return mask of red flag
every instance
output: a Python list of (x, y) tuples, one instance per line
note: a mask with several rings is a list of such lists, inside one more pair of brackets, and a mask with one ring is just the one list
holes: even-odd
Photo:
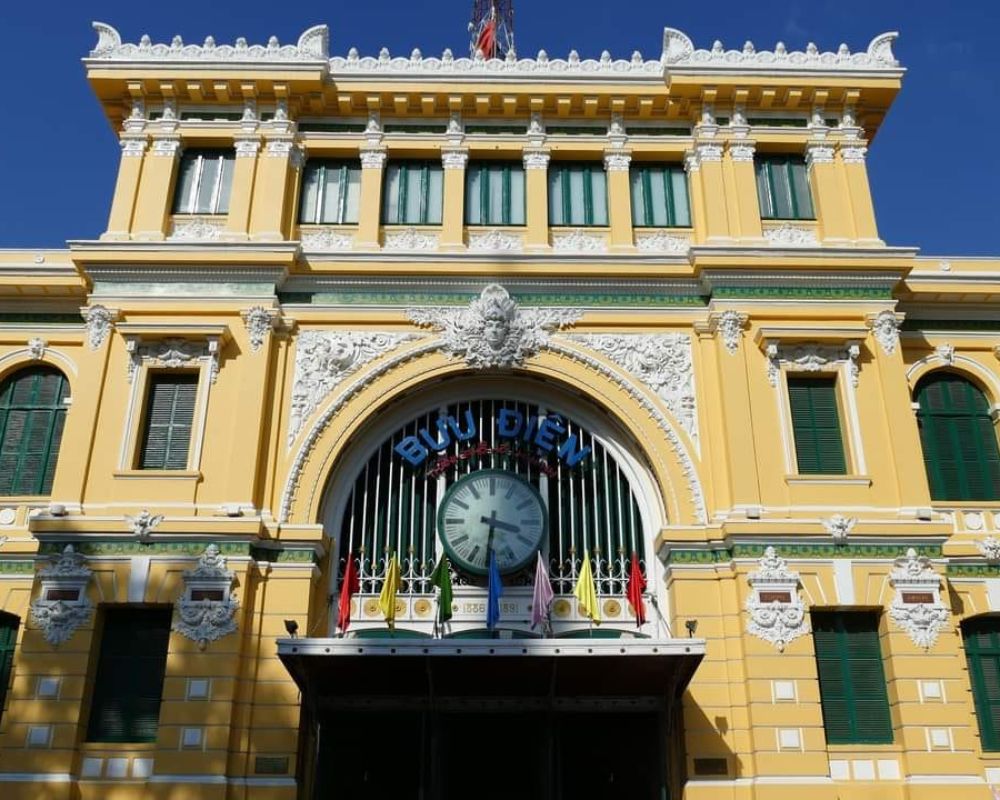
[(360, 585), (356, 562), (352, 555), (348, 556), (347, 563), (347, 569), (342, 582), (339, 601), (338, 628), (345, 632), (349, 626), (351, 613), (351, 597), (360, 590)]
[(486, 23), (481, 31), (476, 44), (476, 49), (482, 52), (485, 58), (493, 58), (496, 54), (496, 23), (495, 19), (490, 19)]
[(627, 593), (627, 598), (633, 609), (638, 627), (646, 622), (645, 608), (643, 598), (643, 593), (646, 588), (646, 581), (642, 574), (636, 552), (632, 552)]

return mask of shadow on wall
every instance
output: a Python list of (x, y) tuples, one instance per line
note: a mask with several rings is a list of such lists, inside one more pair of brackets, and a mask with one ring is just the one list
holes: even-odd
[(683, 767), (675, 764), (676, 774), (680, 775), (682, 783), (689, 780), (706, 781), (716, 780), (726, 781), (741, 777), (742, 765), (738, 756), (730, 749), (727, 739), (730, 728), (729, 717), (714, 714), (710, 716), (694, 701), (690, 693), (686, 691), (683, 698), (684, 736), (685, 750)]

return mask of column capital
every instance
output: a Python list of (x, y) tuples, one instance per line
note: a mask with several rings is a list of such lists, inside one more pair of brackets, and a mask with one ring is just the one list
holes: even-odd
[(693, 149), (685, 152), (685, 166), (688, 172), (697, 172), (703, 163), (716, 162), (721, 162), (723, 154), (723, 145), (721, 141), (713, 141), (703, 141), (695, 143)]
[(466, 149), (444, 149), (442, 152), (442, 165), (445, 170), (454, 169), (463, 170), (466, 168), (469, 157), (469, 151)]
[(609, 172), (614, 171), (629, 171), (632, 158), (631, 152), (616, 150), (604, 152), (604, 162), (605, 170)]
[(523, 151), (523, 165), (526, 170), (547, 170), (550, 160), (550, 152), (543, 150), (532, 149)]
[(855, 140), (842, 142), (839, 149), (843, 160), (845, 164), (864, 164), (866, 160), (866, 155), (868, 150), (867, 143), (863, 140)]
[(807, 167), (811, 167), (814, 164), (824, 164), (833, 163), (835, 150), (833, 142), (825, 139), (808, 141), (806, 145), (805, 158)]
[(172, 158), (177, 156), (181, 149), (181, 140), (179, 135), (170, 133), (172, 134), (154, 134), (152, 142), (152, 155), (160, 157), (168, 157)]
[(735, 162), (753, 162), (755, 156), (756, 142), (748, 139), (741, 138), (728, 141), (728, 149), (731, 159)]
[(362, 169), (383, 169), (387, 156), (385, 149), (378, 149), (364, 149), (360, 151), (360, 157)]
[(143, 134), (126, 133), (121, 137), (120, 142), (123, 157), (143, 157), (146, 152), (148, 145), (147, 137)]
[(235, 154), (237, 158), (255, 158), (260, 150), (261, 144), (261, 137), (254, 135), (237, 135), (234, 139)]

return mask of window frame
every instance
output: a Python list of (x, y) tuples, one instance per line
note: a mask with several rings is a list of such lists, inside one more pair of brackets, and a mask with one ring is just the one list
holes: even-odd
[[(1000, 725), (993, 726), (990, 722), (989, 688), (986, 684), (981, 661), (988, 657), (996, 660), (995, 665), (1000, 676), (1000, 620), (995, 615), (975, 617), (963, 620), (960, 625), (962, 636), (962, 646), (965, 653), (974, 711), (980, 736), (981, 748), (983, 752), (1000, 752)], [(983, 650), (974, 636), (988, 632), (979, 629), (992, 626), (992, 630), (988, 631), (992, 641), (991, 646)], [(1000, 700), (995, 705), (1000, 711)]]
[[(680, 228), (691, 229), (693, 225), (690, 197), (690, 185), (687, 172), (682, 164), (675, 162), (631, 162), (629, 171), (630, 197), (632, 224), (634, 229), (667, 228)], [(653, 223), (651, 172), (657, 169), (665, 174), (664, 185), (667, 189), (665, 199), (667, 225), (657, 225)], [(676, 173), (684, 175), (685, 195), (684, 199), (688, 221), (686, 225), (677, 222), (677, 205), (672, 177)], [(633, 177), (636, 172), (641, 172), (640, 180), (642, 185), (643, 215), (647, 222), (639, 221), (632, 187)], [(670, 176), (669, 183), (666, 176)]]
[[(442, 226), (444, 217), (444, 170), (442, 162), (426, 159), (391, 159), (386, 165), (383, 173), (381, 223), (385, 226)], [(409, 171), (419, 167), (421, 173), (420, 182), (420, 190), (421, 196), (418, 217), (419, 221), (404, 219), (409, 197)], [(442, 185), (441, 208), (439, 209), (440, 221), (428, 221), (430, 214), (430, 176), (432, 171), (440, 172)], [(389, 220), (389, 196), (388, 187), (394, 170), (401, 170), (400, 187), (396, 205), (396, 220)]]
[[(525, 227), (527, 223), (527, 183), (525, 171), (522, 163), (514, 160), (485, 160), (470, 161), (465, 171), (464, 216), (466, 226), (483, 227)], [(478, 204), (481, 221), (473, 222), (470, 217), (474, 202), (470, 188), (475, 172), (488, 176), (491, 169), (501, 169), (502, 191), (500, 221), (489, 220), (491, 208), (490, 181), (481, 179), (480, 195)], [(513, 214), (511, 176), (514, 171), (520, 173), (523, 187), (522, 194), (521, 222), (512, 222)]]
[[(0, 390), (9, 383), (14, 384), (21, 379), (33, 380), (32, 393), (32, 402), (28, 404), (14, 403), (0, 404), (0, 448), (3, 447), (11, 412), (19, 410), (26, 411), (44, 411), (50, 413), (46, 434), (45, 455), (41, 468), (32, 485), (35, 491), (0, 494), (3, 498), (20, 497), (46, 497), (51, 495), (52, 485), (46, 485), (46, 476), (51, 470), (53, 482), (61, 447), (71, 395), (71, 384), (63, 371), (49, 364), (22, 365), (6, 374), (0, 382)], [(38, 388), (39, 378), (44, 375), (57, 375), (61, 382), (56, 401), (46, 407), (34, 403)], [(18, 467), (16, 475), (22, 478), (22, 464), (27, 436), (24, 436), (18, 455)], [(53, 442), (58, 428), (59, 440), (53, 453)], [(31, 433), (27, 421), (25, 433)]]
[[(588, 228), (607, 228), (610, 224), (609, 184), (603, 161), (550, 161), (547, 177), (547, 189), (549, 194), (547, 211), (549, 227), (557, 229)], [(570, 218), (572, 209), (570, 188), (568, 184), (573, 169), (583, 169), (586, 177), (583, 184), (583, 200), (584, 222), (565, 221)], [(604, 178), (604, 222), (594, 222), (594, 199), (593, 174), (600, 172)], [(561, 201), (563, 222), (558, 224), (552, 220), (552, 185), (555, 171), (559, 171)]]
[[(182, 472), (191, 469), (192, 453), (198, 407), (200, 376), (197, 372), (189, 370), (152, 370), (147, 374), (143, 396), (139, 436), (136, 445), (133, 468), (138, 471)], [(152, 466), (147, 467), (143, 465), (147, 452), (151, 422), (150, 415), (154, 388), (159, 380), (164, 377), (177, 378), (190, 377), (194, 379), (187, 382), (194, 385), (192, 408), (184, 467)], [(175, 427), (171, 418), (170, 430)], [(175, 381), (175, 387), (180, 382)]]
[(0, 611), (0, 722), (2, 724), (7, 698), (14, 672), (14, 657), (16, 652), (21, 623), (21, 619), (14, 614), (4, 611)]
[[(791, 422), (796, 471), (797, 475), (849, 475), (850, 463), (846, 432), (843, 422), (844, 413), (842, 409), (838, 376), (834, 374), (790, 373), (785, 376), (784, 388), (788, 398), (789, 417)], [(797, 432), (805, 428), (810, 428), (815, 440), (815, 433), (821, 429), (815, 422), (815, 406), (811, 401), (809, 409), (812, 424), (808, 426), (797, 423), (792, 389), (794, 385), (806, 386), (810, 384), (816, 386), (823, 384), (828, 386), (834, 402), (833, 407), (836, 418), (836, 427), (840, 444), (839, 469), (804, 470), (800, 457), (800, 450), (805, 450), (809, 445), (814, 449), (813, 457), (816, 462), (820, 462), (829, 457), (822, 452), (822, 448), (817, 441), (801, 442)]]
[[(756, 186), (760, 218), (764, 221), (816, 221), (816, 206), (812, 193), (812, 183), (809, 176), (810, 170), (803, 157), (796, 154), (765, 154), (757, 154), (754, 161)], [(776, 200), (777, 194), (774, 174), (775, 166), (781, 166), (788, 189), (791, 216), (778, 215)], [(809, 202), (808, 215), (800, 207), (803, 198), (798, 197), (794, 177), (793, 166), (801, 166), (806, 188), (806, 196)], [(762, 190), (762, 175), (764, 185), (767, 189), (768, 204), (771, 208), (766, 210)]]
[[(362, 168), (360, 163), (347, 159), (325, 158), (308, 159), (302, 171), (300, 183), (298, 224), (303, 225), (358, 225), (360, 218), (360, 185)], [(322, 220), (325, 209), (325, 178), (328, 170), (335, 166), (340, 172), (337, 220), (332, 221)], [(305, 186), (311, 169), (319, 169), (321, 174), (315, 207), (309, 219), (304, 219), (307, 211), (305, 204)], [(354, 210), (354, 219), (349, 219), (349, 193), (351, 172), (357, 172), (359, 189), (357, 206)]]
[[(175, 182), (175, 194), (172, 204), (172, 215), (211, 216), (221, 217), (228, 215), (235, 168), (235, 151), (227, 148), (193, 148), (182, 153)], [(198, 200), (204, 176), (206, 162), (212, 160), (206, 157), (212, 153), (217, 154), (219, 168), (212, 191), (209, 206), (210, 210), (198, 210)], [(192, 157), (196, 158), (195, 177), (189, 189), (187, 198), (180, 197), (179, 193), (185, 160)], [(228, 174), (229, 192), (222, 191)], [(219, 208), (223, 196), (226, 200), (224, 209)], [(227, 171), (226, 161), (231, 162)]]

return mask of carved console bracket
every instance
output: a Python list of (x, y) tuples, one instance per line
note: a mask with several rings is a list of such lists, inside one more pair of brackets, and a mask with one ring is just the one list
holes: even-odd
[(86, 589), (93, 572), (86, 566), (85, 559), (81, 554), (76, 553), (72, 545), (68, 545), (52, 565), (43, 569), (38, 574), (42, 584), (39, 595), (31, 604), (32, 621), (42, 632), (43, 636), (48, 643), (57, 646), (67, 641), (77, 629), (90, 619), (94, 607), (86, 595)]
[(916, 550), (910, 547), (904, 557), (897, 559), (890, 578), (890, 584), (895, 590), (895, 596), (889, 611), (890, 618), (909, 635), (914, 644), (925, 649), (931, 648), (936, 642), (939, 632), (947, 626), (950, 613), (941, 600), (941, 578), (934, 570), (928, 558), (917, 555)]
[(236, 631), (237, 625), (235, 617), (239, 604), (232, 592), (235, 576), (231, 571), (227, 570), (225, 561), (216, 545), (209, 544), (199, 559), (196, 568), (183, 573), (184, 591), (176, 603), (176, 611), (172, 629), (196, 643), (203, 651), (208, 644)]
[(748, 575), (750, 590), (745, 606), (750, 618), (747, 625), (747, 632), (775, 646), (782, 653), (789, 642), (809, 632), (809, 626), (805, 619), (805, 607), (799, 594), (799, 574), (788, 569), (785, 560), (778, 556), (774, 547), (768, 546), (758, 563), (758, 569)]

